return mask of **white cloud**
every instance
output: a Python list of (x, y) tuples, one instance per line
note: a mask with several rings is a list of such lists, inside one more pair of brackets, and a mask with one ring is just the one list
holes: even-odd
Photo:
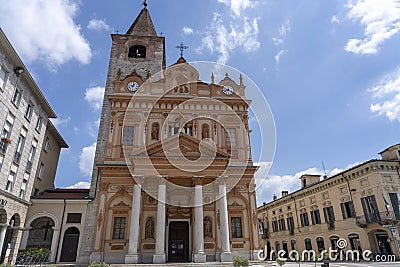
[(66, 187), (64, 188), (69, 189), (88, 189), (90, 188), (90, 184), (89, 182), (81, 181), (73, 185)]
[(281, 25), (279, 29), (279, 35), (281, 36), (285, 36), (289, 33), (291, 32), (290, 22), (288, 21), (286, 21), (286, 23)]
[(248, 8), (253, 8), (257, 3), (256, 1), (248, 0), (218, 0), (219, 3), (222, 3), (230, 7), (231, 11), (235, 14), (235, 16), (239, 17), (244, 10)]
[(58, 117), (60, 118), (51, 119), (52, 122), (56, 128), (63, 127), (64, 127), (68, 126), (68, 122), (69, 123), (71, 119), (70, 117), (64, 118)]
[(340, 23), (340, 21), (338, 17), (339, 16), (332, 16), (331, 21), (331, 23)]
[(88, 29), (93, 30), (110, 30), (110, 26), (106, 23), (104, 19), (91, 19), (88, 24), (87, 27)]
[(89, 104), (93, 109), (95, 111), (101, 110), (103, 101), (104, 93), (105, 88), (104, 87), (96, 86), (98, 87), (87, 88), (85, 94), (84, 98)]
[(277, 46), (282, 45), (284, 41), (283, 40), (283, 39), (275, 37), (272, 38), (274, 39), (272, 39), (276, 47)]
[(276, 56), (275, 55), (275, 60), (278, 65), (280, 62), (281, 57), (285, 54), (286, 54), (287, 51), (283, 50), (280, 50)]
[(378, 100), (378, 102), (370, 106), (370, 111), (379, 115), (386, 115), (391, 122), (396, 120), (400, 123), (400, 67), (399, 69), (388, 75), (376, 86), (368, 90), (372, 94), (373, 98)]
[(214, 14), (213, 20), (208, 30), (203, 38), (200, 50), (207, 48), (211, 53), (215, 52), (219, 54), (218, 61), (219, 63), (224, 64), (229, 60), (230, 54), (232, 51), (238, 48), (242, 48), (246, 52), (252, 52), (256, 50), (260, 47), (260, 43), (257, 38), (259, 30), (258, 27), (258, 18), (250, 19), (247, 17), (236, 19), (231, 21), (228, 27), (226, 24), (221, 15), (215, 12)]
[(87, 41), (82, 35), (80, 26), (75, 23), (74, 19), (79, 8), (76, 0), (54, 0), (50, 1), (32, 0), (28, 1), (22, 0), (15, 0), (11, 1), (1, 1), (0, 10), (0, 20), (3, 28), (23, 60), (29, 63), (35, 60), (42, 60), (51, 70), (55, 70), (59, 66), (71, 60), (76, 60), (83, 64), (89, 64), (92, 54), (91, 49)]
[(194, 32), (192, 28), (185, 26), (182, 30), (185, 35), (190, 35), (194, 33), (192, 32)]
[(79, 164), (80, 171), (87, 176), (91, 176), (93, 165), (96, 147), (96, 142), (93, 143), (93, 144), (87, 147), (84, 147), (81, 152)]
[(347, 5), (349, 9), (347, 16), (353, 20), (358, 21), (365, 26), (364, 34), (366, 38), (362, 39), (350, 39), (345, 46), (346, 51), (358, 54), (376, 54), (383, 42), (399, 32), (400, 30), (400, 4), (399, 0), (384, 0), (380, 1), (372, 0), (364, 0), (352, 1), (350, 0)]

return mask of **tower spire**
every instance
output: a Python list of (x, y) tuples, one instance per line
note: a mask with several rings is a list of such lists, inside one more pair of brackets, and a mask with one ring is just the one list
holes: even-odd
[(144, 7), (140, 13), (127, 32), (127, 34), (131, 35), (142, 36), (152, 36), (156, 37), (157, 35), (155, 28), (147, 8), (147, 2), (146, 0), (142, 2)]

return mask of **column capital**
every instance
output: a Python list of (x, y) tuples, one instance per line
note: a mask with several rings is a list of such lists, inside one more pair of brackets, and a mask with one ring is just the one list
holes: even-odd
[(192, 177), (193, 183), (193, 185), (197, 186), (198, 185), (203, 185), (204, 176), (194, 176)]
[(218, 176), (217, 177), (218, 181), (218, 185), (226, 185), (228, 180), (228, 175), (220, 175)]
[(167, 175), (158, 175), (158, 181), (159, 185), (166, 185), (168, 180), (169, 180), (169, 176)]
[(136, 182), (137, 185), (142, 186), (142, 185), (144, 181), (144, 175), (132, 175), (132, 176)]

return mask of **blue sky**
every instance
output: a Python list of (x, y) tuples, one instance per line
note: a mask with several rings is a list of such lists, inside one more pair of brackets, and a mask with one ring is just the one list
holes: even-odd
[[(189, 46), (184, 57), (189, 61), (214, 61), (227, 64), (245, 73), (261, 88), (269, 103), (275, 119), (277, 137), (275, 159), (266, 182), (258, 188), (258, 203), (271, 200), (273, 194), (285, 189), (292, 191), (299, 188), (298, 177), (304, 173), (322, 173), (322, 160), (330, 175), (359, 162), (378, 157), (381, 150), (400, 141), (400, 0), (343, 0), (331, 1), (309, 0), (241, 0), (149, 1), (149, 9), (157, 31), (166, 37), (167, 65), (174, 63), (180, 55), (175, 46), (182, 42)], [(56, 181), (56, 187), (81, 186), (90, 181), (90, 174), (111, 44), (110, 33), (125, 33), (140, 11), (142, 1), (124, 0), (115, 1), (75, 0), (30, 1), (20, 0), (0, 0), (0, 24), (59, 117), (55, 123), (71, 148), (62, 151)], [(264, 177), (270, 164), (261, 158), (261, 169), (257, 176)], [(254, 137), (253, 146), (258, 146), (258, 140)]]

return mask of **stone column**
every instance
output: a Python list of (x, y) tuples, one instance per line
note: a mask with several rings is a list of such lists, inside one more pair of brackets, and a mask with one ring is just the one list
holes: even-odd
[(8, 225), (6, 224), (2, 224), (4, 225), (0, 225), (0, 251), (3, 248), (4, 244), (5, 237)]
[(50, 257), (50, 262), (54, 262), (54, 263), (58, 260), (55, 258), (57, 254), (56, 252), (59, 235), (59, 228), (53, 228), (53, 234), (51, 246), (50, 252), (51, 250)]
[(220, 217), (221, 245), (222, 249), (221, 258), (221, 262), (228, 262), (232, 261), (232, 255), (230, 249), (229, 232), (228, 215), (226, 191), (226, 177), (219, 177), (220, 182), (219, 187), (219, 199)]
[(166, 213), (165, 209), (166, 193), (166, 185), (164, 182), (163, 178), (161, 178), (161, 183), (159, 184), (158, 197), (157, 217), (156, 240), (155, 255), (153, 255), (153, 263), (159, 264), (164, 263), (166, 262), (165, 243), (165, 233), (166, 229), (165, 225)]
[(206, 262), (206, 255), (204, 252), (204, 240), (203, 217), (203, 206), (202, 185), (202, 181), (203, 177), (197, 176), (198, 177), (194, 177), (195, 181), (195, 208), (194, 206), (195, 212), (195, 230), (194, 228), (195, 236), (195, 251), (193, 261), (203, 263), (201, 262)]
[(135, 184), (134, 187), (132, 207), (131, 214), (130, 226), (129, 237), (129, 242), (128, 253), (125, 257), (125, 264), (134, 264), (139, 263), (138, 245), (139, 239), (139, 230), (140, 232), (139, 225), (140, 220), (141, 198), (141, 187), (139, 184)]

